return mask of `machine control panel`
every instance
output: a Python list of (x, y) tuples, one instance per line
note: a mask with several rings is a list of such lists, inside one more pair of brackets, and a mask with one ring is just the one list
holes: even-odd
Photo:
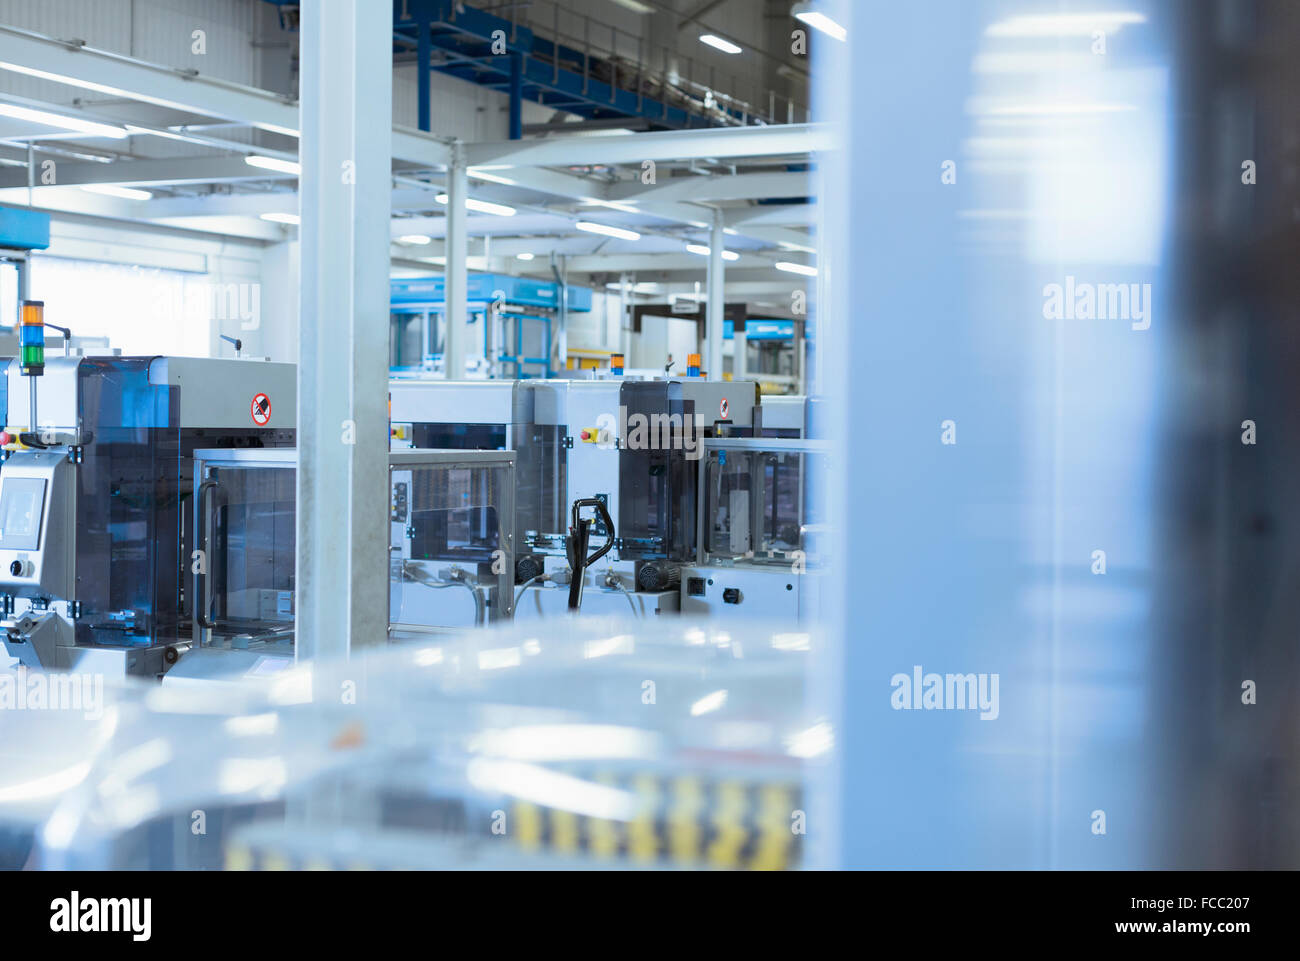
[(8, 592), (21, 596), (67, 598), (73, 594), (71, 558), (67, 551), (71, 547), (75, 466), (68, 461), (66, 450), (34, 451), (15, 451), (0, 470), (0, 585)]

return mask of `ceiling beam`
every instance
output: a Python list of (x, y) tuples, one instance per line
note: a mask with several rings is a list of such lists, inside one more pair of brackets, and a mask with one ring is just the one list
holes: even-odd
[[(86, 162), (57, 162), (54, 169), (57, 186), (75, 186), (89, 184), (114, 184), (146, 187), (277, 179), (291, 181), (297, 179), (293, 175), (252, 167), (240, 157), (226, 156), (119, 161), (109, 164)], [(27, 171), (23, 168), (7, 167), (0, 170), (0, 187), (27, 186)]]
[[(616, 252), (582, 256), (571, 256), (565, 259), (565, 268), (571, 273), (604, 273), (665, 271), (692, 274), (703, 282), (707, 272), (708, 257), (682, 252), (660, 253), (620, 253)], [(749, 269), (773, 271), (774, 258), (742, 254), (739, 260), (727, 262), (727, 277), (738, 271)]]
[[(267, 91), (205, 76), (197, 72), (168, 67), (14, 28), (0, 26), (0, 63), (4, 70), (61, 83), (72, 89), (88, 90), (194, 114), (243, 123), (264, 129), (298, 130), (299, 110), (297, 102)], [(451, 155), (447, 139), (400, 125), (393, 128), (393, 158), (422, 165), (445, 166)]]
[(817, 221), (817, 212), (814, 204), (776, 204), (747, 207), (729, 210), (724, 213), (724, 221), (727, 227), (731, 227), (743, 233), (754, 227), (815, 226)]
[(787, 124), (649, 132), (624, 136), (555, 138), (470, 144), (466, 147), (468, 162), (473, 166), (492, 164), (509, 164), (513, 166), (558, 166), (628, 164), (640, 165), (647, 161), (661, 162), (760, 156), (804, 155), (834, 148), (834, 140), (830, 126), (825, 124)]
[(638, 179), (612, 186), (608, 192), (608, 199), (636, 203), (641, 202), (688, 201), (693, 202), (806, 197), (812, 194), (811, 177), (805, 172), (773, 172), (752, 174), (699, 176), (691, 175), (668, 178), (655, 185), (642, 185)]
[(61, 83), (77, 88), (224, 119), (297, 130), (298, 114), (297, 104), (267, 91), (202, 76), (199, 72), (167, 67), (75, 43), (66, 42), (32, 32), (0, 26), (0, 60), (5, 69)]

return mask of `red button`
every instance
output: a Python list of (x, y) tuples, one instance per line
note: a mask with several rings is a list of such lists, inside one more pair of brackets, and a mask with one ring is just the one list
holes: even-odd
[(0, 445), (6, 445), (15, 441), (17, 439), (5, 431), (0, 433)]
[(580, 434), (581, 439), (585, 441), (590, 439), (590, 432), (587, 430), (582, 430)]

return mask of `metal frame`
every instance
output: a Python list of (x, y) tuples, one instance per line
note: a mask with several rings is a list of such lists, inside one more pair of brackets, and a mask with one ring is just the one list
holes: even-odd
[[(502, 486), (503, 499), (498, 512), (498, 521), (502, 547), (506, 555), (497, 583), (502, 615), (513, 619), (515, 552), (515, 479), (516, 455), (514, 450), (494, 450), (490, 451), (460, 450), (415, 449), (389, 452), (389, 475), (395, 470), (408, 470), (432, 467), (458, 468), (509, 467), (511, 476), (508, 483)], [(426, 626), (392, 622), (390, 609), (389, 620), (390, 631), (395, 628), (405, 632), (440, 633), (440, 629)]]
[[(708, 512), (706, 478), (710, 451), (729, 450), (760, 452), (764, 451), (813, 454), (829, 454), (830, 446), (827, 441), (802, 438), (758, 438), (704, 438), (701, 442), (701, 455), (698, 461), (697, 498), (697, 540), (696, 561), (699, 566), (707, 566), (710, 562), (705, 546), (705, 531)], [(800, 502), (802, 506), (804, 481), (801, 477)]]
[[(497, 580), (504, 616), (513, 617), (514, 564), (515, 550), (515, 484), (513, 475), (517, 457), (513, 450), (496, 451), (415, 449), (388, 452), (389, 476), (395, 470), (408, 470), (432, 467), (465, 468), (508, 466), (512, 472), (511, 482), (503, 486), (502, 504), (498, 513), (503, 549), (506, 553), (506, 562)], [(223, 448), (194, 450), (193, 494), (195, 542), (196, 548), (207, 550), (210, 517), (205, 510), (210, 471), (214, 468), (263, 469), (299, 469), (298, 448), (227, 449)], [(193, 577), (194, 602), (192, 606), (194, 638), (199, 647), (209, 647), (213, 630), (203, 621), (207, 608), (208, 575), (204, 575), (201, 589), (197, 572)], [(408, 632), (427, 630), (423, 625), (394, 624), (389, 625)]]

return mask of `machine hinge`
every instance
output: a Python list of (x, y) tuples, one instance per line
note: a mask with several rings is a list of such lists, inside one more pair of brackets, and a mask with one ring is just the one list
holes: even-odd
[(81, 616), (82, 606), (80, 600), (73, 600), (68, 603), (68, 614), (70, 619), (75, 620), (79, 619)]
[(562, 445), (565, 449), (572, 449), (574, 445), (574, 439), (571, 435), (567, 435), (563, 438)]
[(69, 446), (68, 453), (68, 461), (74, 464), (82, 464), (84, 448), (80, 445)]
[(5, 594), (0, 601), (0, 608), (6, 616), (14, 614), (15, 600), (14, 595)]

